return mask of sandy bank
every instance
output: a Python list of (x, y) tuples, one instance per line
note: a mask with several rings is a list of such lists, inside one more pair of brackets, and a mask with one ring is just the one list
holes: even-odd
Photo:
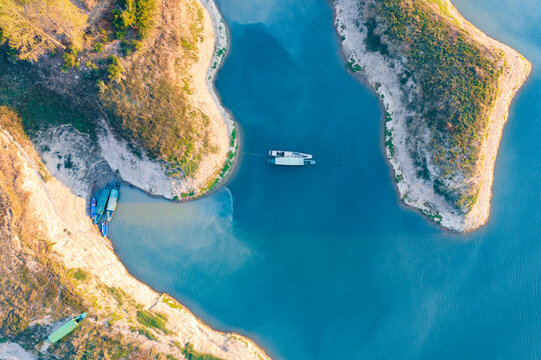
[[(473, 41), (486, 48), (494, 48), (502, 51), (505, 58), (505, 69), (499, 81), (499, 92), (489, 117), (489, 125), (483, 143), (475, 181), (479, 181), (480, 187), (478, 199), (470, 212), (465, 215), (458, 212), (440, 195), (435, 192), (433, 181), (423, 179), (417, 175), (417, 168), (409, 152), (410, 140), (407, 133), (408, 123), (407, 119), (417, 115), (406, 107), (412, 97), (419, 97), (419, 90), (416, 83), (411, 79), (403, 84), (401, 76), (406, 70), (402, 62), (382, 55), (378, 52), (368, 51), (366, 47), (367, 31), (362, 18), (363, 0), (334, 0), (333, 4), (337, 31), (342, 38), (342, 49), (351, 70), (359, 71), (369, 84), (374, 87), (383, 104), (385, 113), (385, 132), (386, 154), (394, 172), (396, 184), (402, 200), (407, 204), (418, 209), (428, 217), (446, 228), (462, 232), (473, 230), (483, 225), (488, 219), (495, 161), (503, 127), (507, 119), (509, 106), (514, 95), (525, 81), (531, 68), (530, 63), (514, 50), (484, 34), (463, 18), (448, 0), (442, 4), (448, 7), (450, 20), (469, 33)], [(421, 128), (418, 135), (422, 138), (429, 139), (431, 134), (428, 128)], [(435, 12), (442, 14), (438, 6), (432, 4)]]
[[(32, 148), (19, 146), (6, 130), (1, 130), (0, 135), (0, 151), (7, 151), (20, 169), (19, 177), (24, 181), (24, 189), (28, 195), (28, 208), (39, 221), (36, 225), (48, 239), (51, 244), (55, 259), (68, 270), (80, 268), (89, 274), (91, 280), (78, 285), (78, 289), (89, 301), (91, 305), (90, 317), (110, 317), (111, 312), (117, 312), (121, 315), (114, 323), (113, 328), (138, 342), (166, 353), (173, 353), (179, 350), (172, 347), (172, 341), (177, 341), (181, 344), (192, 343), (196, 350), (214, 355), (226, 359), (269, 359), (251, 340), (239, 335), (214, 331), (200, 321), (185, 308), (166, 295), (157, 293), (130, 275), (115, 255), (109, 242), (98, 234), (97, 230), (86, 215), (86, 200), (71, 193), (67, 187), (50, 175), (45, 183), (38, 173), (39, 164), (35, 163), (36, 155)], [(133, 317), (116, 303), (111, 301), (102, 290), (104, 286), (121, 289), (125, 293), (124, 298), (147, 309), (167, 315), (167, 326), (171, 333), (157, 335), (157, 340), (152, 341), (130, 329)]]

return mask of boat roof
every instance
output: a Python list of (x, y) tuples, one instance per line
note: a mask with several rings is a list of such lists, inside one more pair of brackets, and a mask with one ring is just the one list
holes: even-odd
[(312, 155), (310, 154), (293, 151), (275, 150), (270, 150), (269, 153), (270, 156), (283, 157), (295, 157), (312, 158)]
[(116, 189), (111, 190), (107, 204), (106, 210), (115, 210), (119, 193), (118, 189), (114, 188)]
[(48, 339), (51, 343), (54, 343), (61, 339), (72, 331), (76, 328), (78, 324), (77, 323), (74, 319), (70, 319), (69, 321), (64, 324), (58, 329), (49, 336)]
[(299, 157), (276, 157), (273, 162), (277, 165), (286, 165), (295, 166), (304, 165), (304, 159)]

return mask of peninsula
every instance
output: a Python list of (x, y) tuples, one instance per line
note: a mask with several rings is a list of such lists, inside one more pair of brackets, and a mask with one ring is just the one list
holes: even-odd
[(527, 77), (531, 68), (530, 63), (516, 51), (484, 34), (461, 16), (449, 0), (334, 0), (335, 21), (349, 69), (360, 74), (377, 92), (384, 107), (384, 141), (386, 155), (394, 171), (394, 178), (402, 200), (444, 227), (461, 232), (473, 230), (483, 225), (489, 217), (491, 193), (497, 151), (512, 99)]
[(0, 87), (11, 90), (0, 93), (0, 105), (10, 106), (22, 119), (25, 132), (29, 135), (49, 170), (80, 196), (86, 196), (96, 182), (96, 174), (106, 181), (117, 179), (134, 185), (153, 195), (177, 200), (197, 198), (215, 189), (232, 169), (238, 142), (236, 127), (231, 117), (223, 108), (214, 91), (214, 77), (227, 51), (228, 38), (227, 29), (213, 1), (201, 3), (197, 0), (172, 1), (140, 0), (85, 0), (81, 4), (65, 0), (33, 0), (23, 5), (9, 1), (0, 3), (0, 43), (4, 44), (1, 58)]

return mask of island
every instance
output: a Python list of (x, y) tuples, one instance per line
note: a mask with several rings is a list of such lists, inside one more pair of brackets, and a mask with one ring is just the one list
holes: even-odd
[[(222, 107), (214, 91), (214, 77), (227, 51), (228, 38), (227, 29), (213, 1), (98, 0), (31, 0), (23, 2), (8, 0), (0, 2), (0, 271), (0, 353), (23, 359), (241, 359), (269, 359), (267, 355), (249, 339), (238, 334), (219, 332), (210, 328), (169, 295), (156, 292), (130, 275), (115, 254), (111, 243), (99, 233), (88, 214), (90, 198), (93, 191), (111, 180), (134, 185), (151, 194), (177, 200), (197, 198), (213, 191), (230, 171), (235, 157), (238, 140), (233, 119)], [(59, 336), (48, 337), (75, 318), (78, 322)]]
[(532, 66), (524, 57), (510, 47), (487, 36), (462, 17), (449, 0), (334, 0), (335, 22), (349, 70), (358, 74), (375, 89), (384, 108), (384, 136), (385, 153), (394, 172), (394, 180), (403, 202), (419, 210), (441, 226), (460, 232), (471, 231), (483, 225), (489, 217), (496, 156), (511, 101), (528, 76)]

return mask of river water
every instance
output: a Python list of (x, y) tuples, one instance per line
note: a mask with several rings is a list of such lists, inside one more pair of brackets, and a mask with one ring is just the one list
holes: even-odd
[[(541, 14), (536, 0), (524, 0), (519, 8), (512, 0), (459, 0), (455, 3), (465, 16), (486, 32), (520, 50), (534, 65), (533, 73), (513, 104), (497, 158), (491, 217), (486, 227), (465, 236), (441, 230), (413, 210), (400, 205), (382, 149), (382, 111), (374, 93), (346, 71), (333, 26), (332, 11), (326, 0), (221, 0), (217, 1), (231, 30), (232, 49), (216, 82), (217, 91), (240, 124), (243, 143), (238, 172), (227, 187), (208, 198), (180, 205), (148, 197), (139, 191), (123, 187), (117, 213), (110, 229), (110, 237), (120, 258), (132, 274), (159, 291), (172, 294), (212, 327), (239, 332), (254, 339), (268, 354), (277, 359), (459, 359), (529, 359), (541, 357), (541, 176), (541, 103), (538, 98), (541, 91)], [(263, 155), (272, 148), (311, 152), (318, 161), (317, 166), (291, 169), (270, 166)]]

